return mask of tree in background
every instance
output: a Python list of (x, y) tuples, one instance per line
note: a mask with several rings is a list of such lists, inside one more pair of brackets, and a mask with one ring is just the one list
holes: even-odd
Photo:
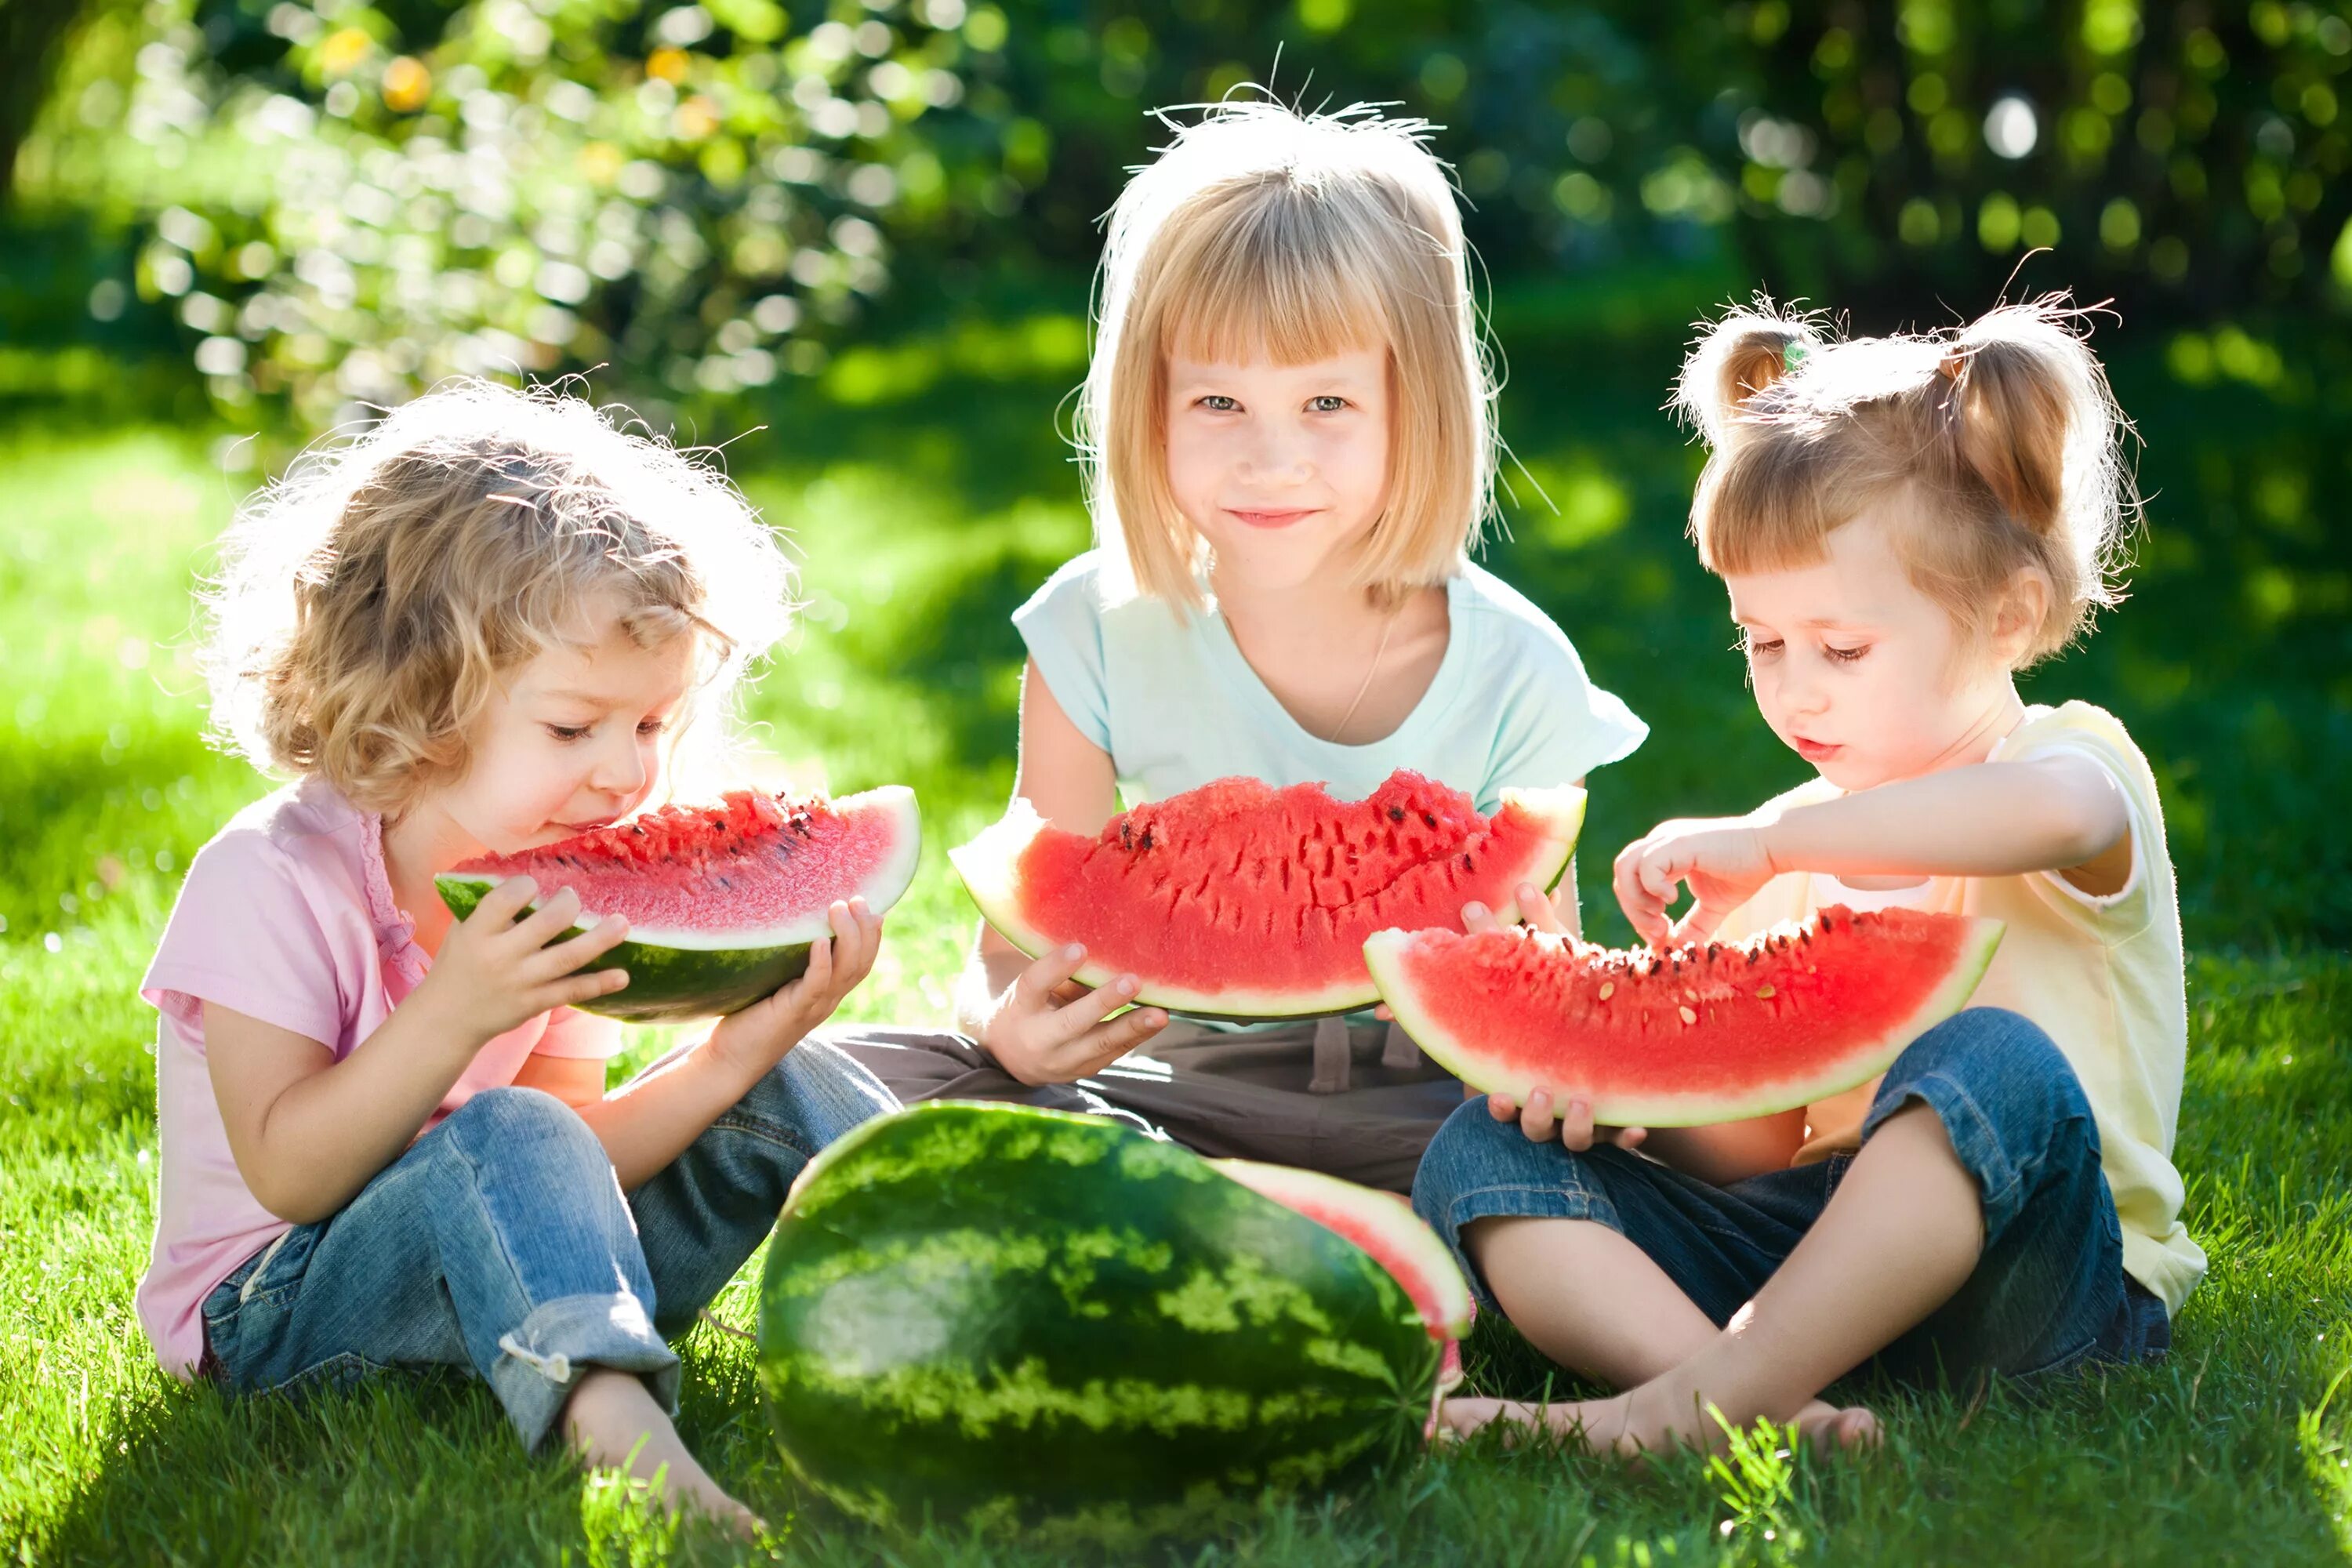
[(1160, 140), (1148, 108), (1214, 99), (1255, 80), (1306, 104), (1392, 100), (1433, 121), (1472, 207), (1468, 228), (1492, 274), (1532, 282), (1574, 271), (1710, 258), (1775, 289), (1915, 318), (1927, 299), (1965, 314), (1989, 305), (2029, 251), (2053, 247), (2020, 285), (2122, 296), (2136, 318), (2210, 320), (2252, 308), (2341, 320), (2352, 297), (2352, 144), (2342, 115), (2352, 22), (2326, 5), (2141, 0), (1617, 0), (1575, 6), (1516, 0), (98, 0), (16, 172), (26, 210), (73, 211), (134, 237), (136, 275), (99, 283), (91, 310), (168, 300), (212, 396), (245, 420), (256, 401), (290, 406), (309, 424), (467, 369), (544, 373), (609, 363), (623, 391), (719, 399), (824, 363), (829, 342), (897, 287), (898, 309), (920, 308), (976, 280), (1083, 279), (1123, 174)]

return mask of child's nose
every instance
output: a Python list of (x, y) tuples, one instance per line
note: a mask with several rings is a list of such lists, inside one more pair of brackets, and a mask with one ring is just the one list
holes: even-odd
[(1242, 479), (1267, 482), (1293, 482), (1307, 478), (1312, 469), (1305, 441), (1295, 433), (1278, 427), (1260, 427), (1244, 451), (1240, 467)]
[(648, 768), (641, 749), (633, 742), (624, 745), (606, 748), (600, 752), (589, 781), (590, 788), (616, 796), (635, 795), (644, 788), (648, 777)]

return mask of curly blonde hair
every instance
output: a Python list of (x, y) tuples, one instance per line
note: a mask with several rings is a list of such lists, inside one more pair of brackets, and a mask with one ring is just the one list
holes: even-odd
[(1125, 187), (1113, 210), (1099, 283), (1097, 342), (1078, 405), (1076, 439), (1098, 542), (1146, 596), (1197, 609), (1204, 544), (1179, 510), (1166, 478), (1166, 361), (1172, 351), (1227, 363), (1263, 356), (1280, 365), (1307, 363), (1361, 348), (1385, 347), (1391, 354), (1393, 414), (1389, 501), (1351, 564), (1355, 579), (1387, 599), (1457, 573), (1492, 504), (1497, 448), (1493, 410), (1497, 384), (1470, 285), (1468, 255), (1454, 191), (1420, 121), (1383, 118), (1370, 105), (1306, 115), (1277, 102), (1237, 98), (1213, 105), (1189, 125), (1162, 115), (1176, 139)]
[(2096, 609), (2117, 603), (2121, 542), (2139, 515), (2138, 497), (2121, 449), (2129, 428), (2082, 332), (2084, 311), (2057, 295), (1993, 310), (1969, 325), (1944, 331), (1835, 341), (1819, 316), (1783, 310), (1762, 300), (1701, 326), (1673, 401), (1713, 449), (1694, 496), (1690, 529), (1705, 565), (1720, 575), (1802, 568), (1822, 560), (1829, 533), (1873, 506), (1898, 499), (1896, 542), (1914, 584), (1946, 608), (1967, 639), (1981, 641), (2001, 591), (2021, 571), (2039, 575), (2048, 591), (2043, 618), (2016, 662), (2019, 668), (2060, 651), (2084, 631)]
[(207, 624), (203, 655), (216, 737), (268, 772), (323, 777), (357, 805), (394, 816), (467, 772), (472, 731), (501, 675), (551, 647), (579, 646), (588, 605), (609, 597), (628, 637), (649, 649), (685, 634), (698, 637), (695, 689), (670, 742), (673, 783), (681, 763), (715, 767), (723, 752), (728, 703), (747, 671), (791, 626), (793, 573), (777, 541), (732, 484), (691, 454), (612, 421), (583, 399), (550, 386), (520, 391), (470, 378), (447, 384), (396, 409), (357, 438), (321, 441), (244, 506), (220, 542), (220, 568), (199, 592)]

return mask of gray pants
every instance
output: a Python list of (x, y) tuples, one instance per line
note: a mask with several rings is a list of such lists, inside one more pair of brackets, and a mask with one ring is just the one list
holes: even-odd
[(1066, 1084), (1028, 1087), (1006, 1073), (977, 1042), (957, 1033), (850, 1026), (825, 1029), (820, 1036), (866, 1067), (906, 1103), (929, 1100), (1003, 1100), (1115, 1117), (1211, 1157), (1238, 1157), (1309, 1169), (1398, 1193), (1408, 1193), (1427, 1142), (1465, 1097), (1462, 1085), (1388, 1025), (1329, 1018), (1232, 1032), (1179, 1018), (1144, 1046), (1092, 1077)]

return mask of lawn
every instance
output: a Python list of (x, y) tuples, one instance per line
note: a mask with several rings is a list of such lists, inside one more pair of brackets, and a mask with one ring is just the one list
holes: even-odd
[[(1169, 1545), (1169, 1562), (1627, 1563), (1735, 1562), (2345, 1563), (2352, 1553), (2352, 853), (2331, 809), (2352, 770), (2352, 585), (2332, 504), (2352, 475), (2341, 349), (2225, 328), (2112, 334), (2118, 387), (2144, 434), (2151, 509), (2133, 597), (2084, 647), (2032, 678), (2029, 697), (2086, 696), (2121, 712), (2158, 764), (2182, 892), (2192, 1031), (2178, 1159), (2212, 1272), (2180, 1317), (2171, 1361), (2047, 1392), (1851, 1390), (1881, 1405), (1891, 1436), (1876, 1456), (1831, 1463), (1758, 1446), (1726, 1466), (1678, 1458), (1634, 1476), (1603, 1462), (1484, 1446), (1416, 1461), (1342, 1499), (1274, 1502), (1231, 1538)], [(152, 1018), (132, 988), (192, 851), (263, 781), (206, 746), (187, 642), (189, 576), (248, 480), (217, 467), (214, 434), (40, 395), (36, 363), (0, 410), (0, 637), (9, 678), (0, 701), (0, 1549), (20, 1562), (641, 1562), (728, 1560), (728, 1543), (672, 1526), (562, 1460), (523, 1461), (487, 1393), (451, 1380), (384, 1385), (308, 1404), (229, 1404), (163, 1377), (131, 1315), (155, 1205)], [(915, 784), (927, 814), (926, 859), (856, 1016), (940, 1020), (971, 917), (939, 852), (992, 816), (1009, 785), (1019, 649), (1007, 613), (1087, 534), (1053, 411), (1078, 368), (1076, 323), (1050, 312), (845, 355), (730, 450), (730, 468), (805, 554), (806, 619), (756, 696), (766, 744), (814, 782)], [(1581, 881), (1591, 924), (1626, 941), (1601, 879), (1609, 852), (1659, 815), (1740, 808), (1801, 777), (1747, 702), (1718, 589), (1693, 563), (1678, 527), (1696, 458), (1656, 410), (1678, 352), (1673, 330), (1591, 331), (1604, 301), (1558, 295), (1506, 301), (1499, 319), (1516, 369), (1505, 425), (1519, 454), (1509, 532), (1486, 559), (1548, 607), (1656, 732), (1637, 756), (1597, 778)], [(684, 1432), (716, 1473), (775, 1523), (772, 1550), (791, 1563), (1024, 1561), (1017, 1549), (948, 1536), (883, 1540), (796, 1493), (764, 1431), (743, 1344), (704, 1328), (689, 1339)], [(1487, 1386), (1531, 1391), (1538, 1373), (1514, 1346), (1482, 1342), (1472, 1363)], [(718, 1310), (748, 1320), (748, 1270)]]

